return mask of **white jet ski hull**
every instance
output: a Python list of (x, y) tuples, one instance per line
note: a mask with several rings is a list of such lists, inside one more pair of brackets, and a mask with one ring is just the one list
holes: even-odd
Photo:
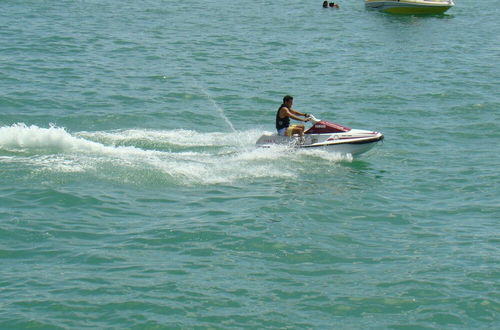
[(366, 152), (373, 148), (379, 141), (383, 140), (383, 135), (378, 132), (373, 132), (354, 129), (345, 133), (323, 134), (305, 134), (303, 138), (297, 136), (291, 137), (268, 133), (261, 136), (256, 144), (260, 147), (270, 147), (278, 145), (288, 146), (294, 148), (304, 148), (311, 149), (316, 148), (332, 152), (344, 154), (358, 155)]

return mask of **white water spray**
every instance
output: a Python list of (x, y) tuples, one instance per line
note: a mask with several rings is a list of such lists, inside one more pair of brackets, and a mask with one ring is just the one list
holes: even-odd
[(33, 125), (15, 124), (13, 125), (0, 127), (0, 164), (17, 164), (21, 167), (26, 166), (33, 173), (85, 173), (103, 178), (125, 182), (173, 182), (184, 185), (233, 183), (242, 180), (253, 180), (267, 178), (277, 178), (284, 179), (297, 177), (308, 163), (307, 159), (313, 158), (315, 163), (319, 160), (331, 162), (346, 160), (321, 151), (296, 150), (292, 152), (284, 146), (278, 146), (271, 148), (255, 148), (254, 142), (261, 133), (259, 130), (241, 131), (226, 133), (215, 132), (207, 133), (185, 130), (161, 131), (136, 129), (132, 130), (68, 133), (64, 128), (53, 126), (44, 128)]
[(194, 79), (194, 84), (195, 84), (197, 88), (199, 88), (202, 92), (212, 104), (215, 109), (216, 109), (224, 120), (232, 130), (234, 132), (236, 132), (235, 128), (231, 122), (225, 114), (223, 109), (214, 99), (206, 89), (199, 85), (197, 81), (195, 80)]

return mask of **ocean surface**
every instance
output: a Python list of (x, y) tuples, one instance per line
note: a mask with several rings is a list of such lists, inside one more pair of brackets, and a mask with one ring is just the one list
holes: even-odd
[[(498, 1), (459, 0), (444, 16), (399, 16), (366, 10), (362, 0), (340, 0), (340, 9), (323, 9), (320, 1), (287, 1), (67, 0), (25, 1), (0, 0), (0, 329), (206, 329), (500, 329), (500, 30)], [(385, 141), (359, 157), (317, 151), (296, 151), (285, 148), (257, 149), (254, 143), (263, 132), (273, 132), (276, 111), (286, 93), (294, 96), (294, 108), (346, 126), (384, 132)]]

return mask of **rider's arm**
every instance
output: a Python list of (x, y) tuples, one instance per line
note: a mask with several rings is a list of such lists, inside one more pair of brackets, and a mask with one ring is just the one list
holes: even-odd
[[(309, 120), (308, 118), (304, 119), (298, 116), (302, 115), (302, 114), (294, 110), (288, 110), (288, 113), (290, 117), (298, 121), (307, 122)], [(305, 116), (304, 114), (303, 116)]]
[(307, 114), (299, 112), (299, 111), (292, 109), (290, 109), (290, 113), (301, 116), (305, 116), (303, 117), (307, 116)]

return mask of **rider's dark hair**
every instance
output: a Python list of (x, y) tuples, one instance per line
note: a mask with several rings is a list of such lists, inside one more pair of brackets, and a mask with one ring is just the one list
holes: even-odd
[(291, 100), (293, 100), (293, 97), (289, 95), (285, 95), (287, 96), (284, 96), (283, 101), (283, 103), (285, 103)]

